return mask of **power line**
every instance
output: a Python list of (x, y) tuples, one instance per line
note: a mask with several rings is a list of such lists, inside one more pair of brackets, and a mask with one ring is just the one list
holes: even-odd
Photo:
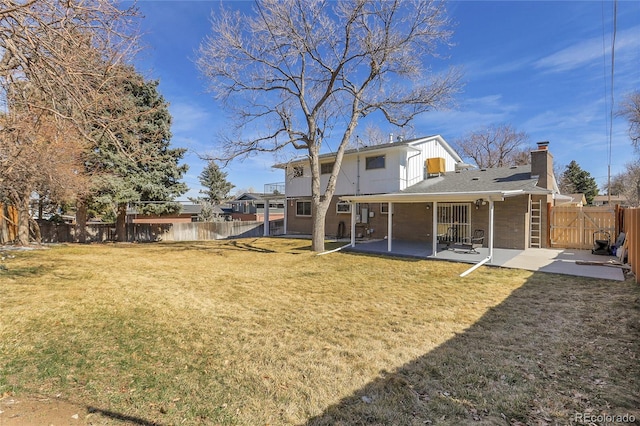
[[(608, 110), (608, 117), (605, 113), (605, 125), (608, 129), (608, 156), (607, 193), (610, 198), (611, 178), (612, 147), (613, 129), (614, 103), (615, 60), (615, 47), (617, 28), (617, 0), (613, 0), (613, 23), (611, 45), (611, 69), (609, 90), (607, 90), (606, 50), (605, 39), (605, 26), (604, 7), (605, 1), (603, 0), (601, 15), (602, 19), (603, 43), (603, 69), (605, 110)], [(609, 94), (609, 102), (607, 102), (607, 91)]]

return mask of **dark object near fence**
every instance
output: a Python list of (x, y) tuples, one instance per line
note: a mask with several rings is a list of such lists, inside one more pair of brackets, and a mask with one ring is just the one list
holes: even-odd
[(600, 230), (593, 233), (594, 245), (592, 250), (592, 254), (601, 255), (611, 255), (611, 249), (610, 242), (611, 238), (609, 232)]
[(472, 237), (463, 239), (462, 243), (463, 247), (467, 250), (467, 254), (468, 253), (480, 254), (476, 249), (483, 247), (484, 239), (484, 230), (480, 229), (475, 229)]

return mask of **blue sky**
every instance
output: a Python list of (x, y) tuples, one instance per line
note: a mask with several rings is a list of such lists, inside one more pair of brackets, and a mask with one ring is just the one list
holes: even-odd
[[(610, 1), (453, 1), (448, 4), (449, 15), (454, 23), (453, 46), (445, 52), (449, 56), (431, 63), (435, 71), (453, 65), (462, 68), (465, 83), (453, 109), (424, 113), (413, 121), (416, 136), (440, 134), (450, 143), (470, 132), (495, 124), (509, 124), (530, 136), (532, 149), (537, 141), (547, 140), (556, 165), (566, 166), (573, 159), (597, 180), (601, 188), (606, 182), (609, 163), (612, 175), (619, 173), (634, 156), (624, 119), (616, 117), (611, 122), (611, 52), (614, 2)], [(173, 118), (172, 145), (189, 149), (183, 161), (191, 167), (184, 180), (191, 189), (182, 199), (197, 195), (200, 188), (198, 177), (205, 164), (197, 154), (215, 153), (216, 135), (228, 125), (226, 113), (206, 90), (207, 84), (196, 69), (195, 62), (199, 45), (210, 32), (210, 11), (218, 6), (218, 1), (141, 0), (138, 5), (144, 18), (141, 22), (144, 48), (135, 65), (146, 76), (160, 81), (159, 89), (169, 104)], [(640, 1), (618, 0), (613, 87), (614, 112), (625, 94), (640, 89)], [(283, 171), (270, 167), (279, 160), (268, 154), (233, 162), (226, 168), (227, 178), (239, 190), (253, 189), (260, 192), (265, 184), (285, 181)], [(230, 6), (250, 10), (251, 2), (235, 1)]]

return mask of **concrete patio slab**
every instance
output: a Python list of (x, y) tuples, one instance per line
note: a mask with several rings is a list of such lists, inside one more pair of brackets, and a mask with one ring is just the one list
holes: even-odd
[[(528, 249), (524, 250), (494, 249), (493, 260), (487, 265), (536, 271), (619, 281), (624, 281), (625, 277), (621, 268), (597, 265), (581, 265), (576, 262), (585, 261), (607, 262), (617, 260), (612, 256), (593, 255), (590, 251), (562, 249)], [(355, 247), (344, 248), (345, 250), (357, 252), (428, 259), (454, 261), (475, 264), (485, 259), (489, 254), (487, 248), (478, 249), (478, 253), (471, 253), (465, 250), (449, 250), (439, 247), (434, 257), (432, 244), (424, 242), (417, 242), (398, 240), (392, 240), (392, 251), (388, 252), (388, 244), (387, 240), (358, 241)]]

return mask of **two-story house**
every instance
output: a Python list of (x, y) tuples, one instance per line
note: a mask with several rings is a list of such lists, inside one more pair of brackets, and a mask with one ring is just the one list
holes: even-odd
[[(423, 241), (436, 245), (452, 231), (458, 241), (468, 240), (479, 230), (485, 237), (482, 244), (486, 247), (521, 249), (532, 247), (548, 247), (548, 210), (560, 196), (553, 170), (553, 158), (548, 149), (548, 142), (540, 142), (532, 152), (530, 164), (489, 169), (477, 169), (466, 164), (440, 135), (427, 137), (346, 151), (338, 180), (336, 192), (326, 218), (326, 232), (328, 236), (359, 238), (392, 239)], [(311, 234), (310, 169), (308, 160), (299, 160), (275, 166), (286, 170), (286, 224), (288, 234)], [(334, 155), (321, 156), (322, 184), (326, 185)]]
[[(340, 197), (348, 195), (354, 196), (391, 193), (401, 191), (424, 180), (429, 174), (436, 175), (454, 171), (458, 168), (465, 166), (460, 157), (440, 135), (431, 136), (371, 146), (360, 146), (345, 152), (333, 199), (326, 216), (326, 233), (330, 236), (344, 237), (350, 235), (349, 227), (352, 206), (349, 202), (340, 202)], [(309, 159), (300, 159), (273, 166), (286, 170), (285, 194), (286, 198), (286, 226), (288, 234), (311, 234), (311, 173)], [(357, 206), (357, 232), (359, 237), (383, 238), (386, 234), (386, 204), (370, 203)], [(321, 188), (325, 188), (335, 160), (335, 154), (325, 154), (320, 156), (321, 179)], [(426, 169), (430, 158), (431, 170)]]

